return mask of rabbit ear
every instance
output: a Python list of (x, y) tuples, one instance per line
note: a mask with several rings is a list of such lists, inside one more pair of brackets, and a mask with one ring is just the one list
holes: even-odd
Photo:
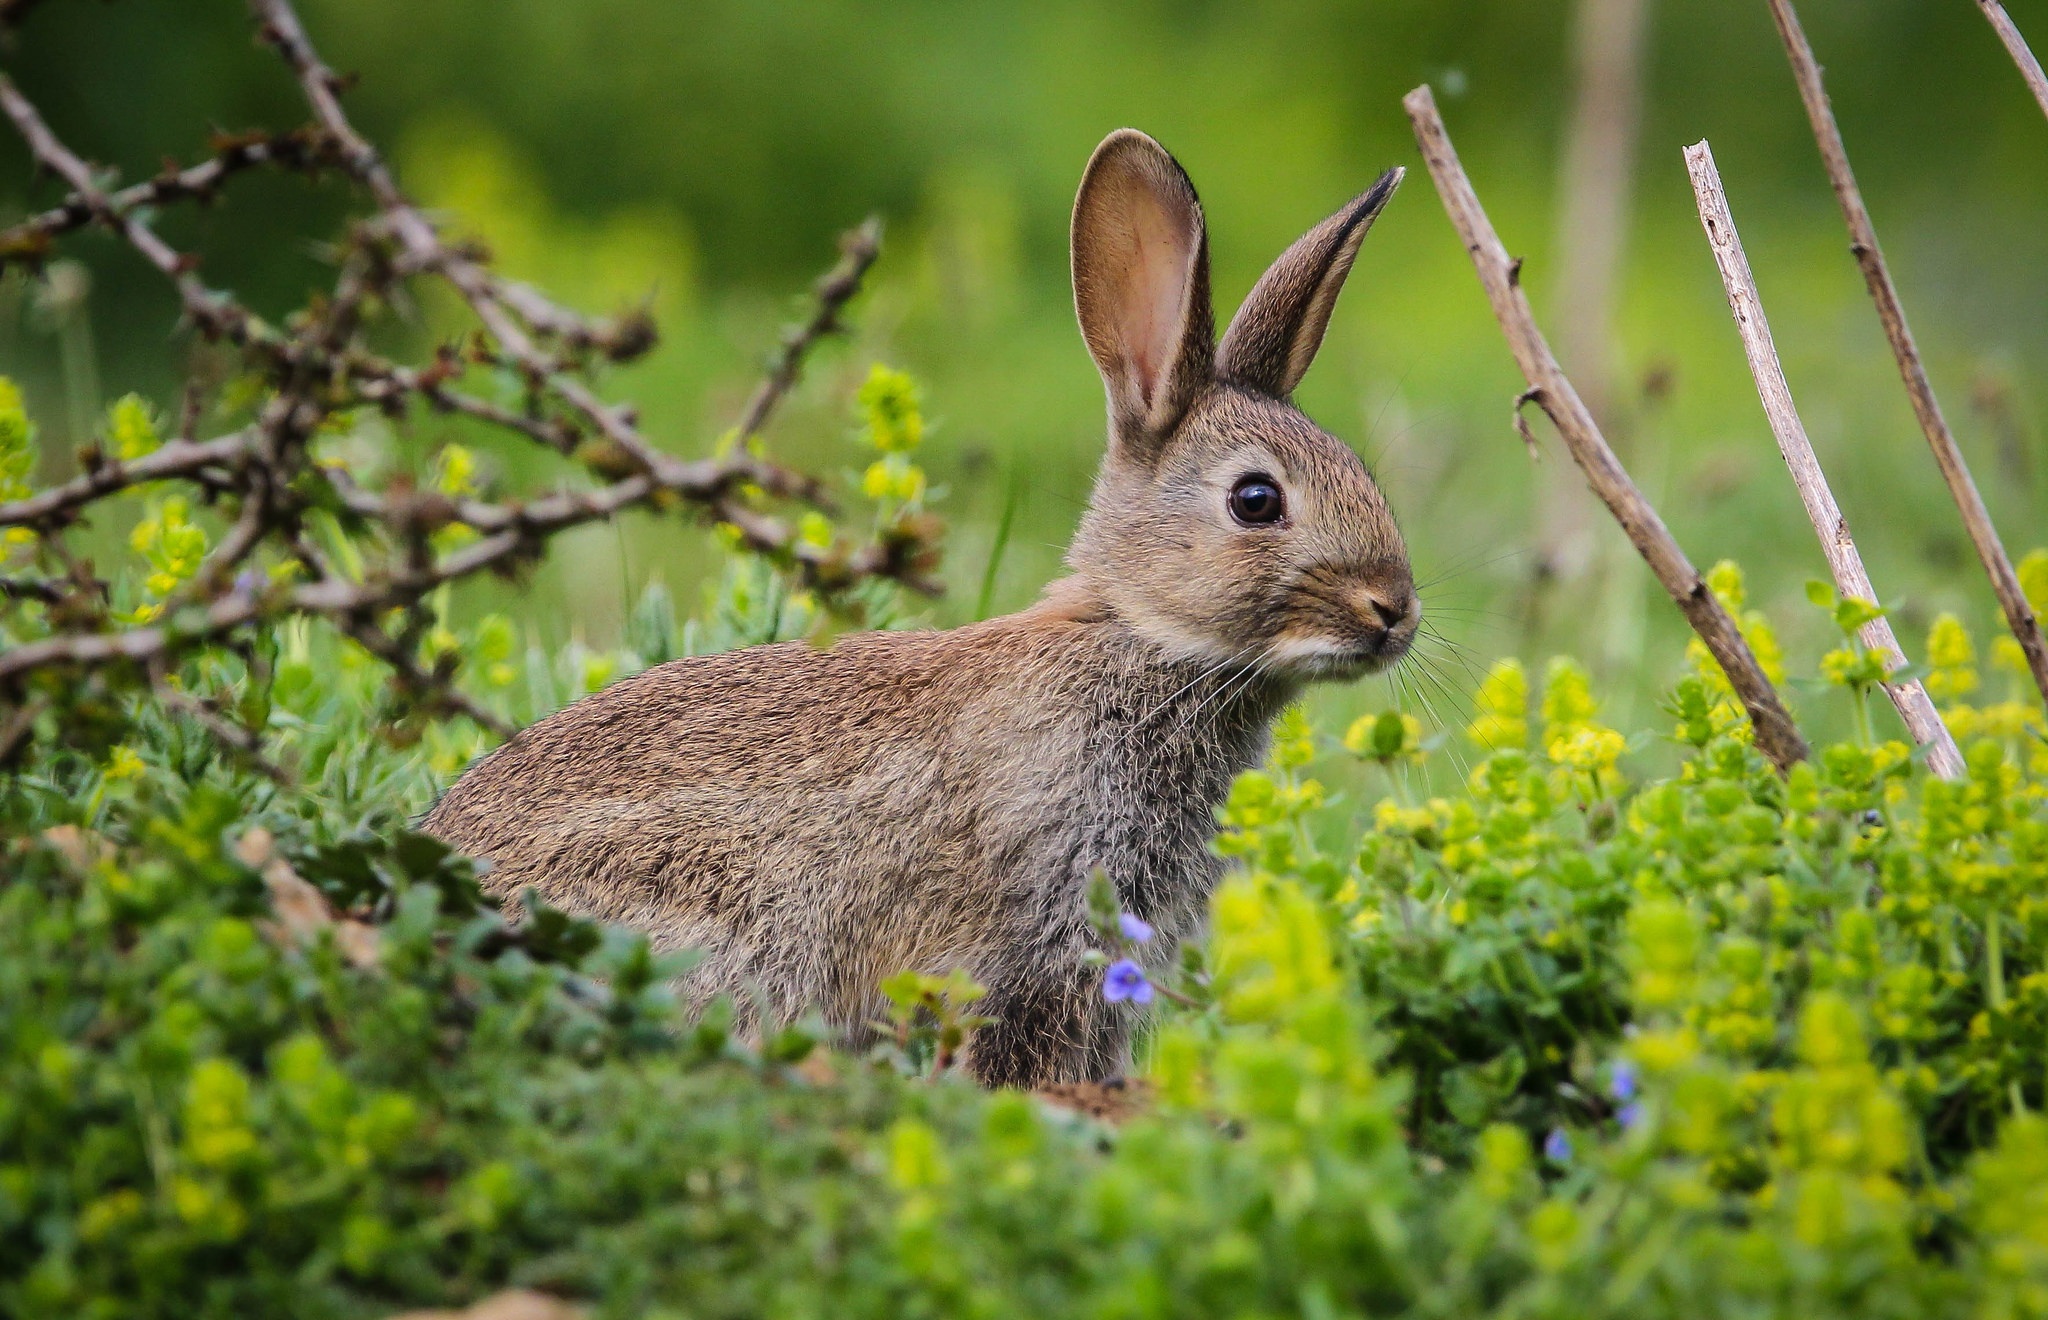
[(1287, 398), (1301, 379), (1321, 344), (1335, 301), (1366, 233), (1399, 184), (1405, 171), (1396, 167), (1381, 176), (1366, 192), (1294, 243), (1262, 276), (1232, 321), (1217, 352), (1217, 375), (1276, 398)]
[(1114, 445), (1148, 460), (1214, 374), (1214, 321), (1210, 299), (1205, 225), (1196, 192), (1181, 166), (1152, 137), (1124, 128), (1108, 136), (1092, 155), (1077, 196), (1072, 225), (1072, 266), (1075, 302), (1083, 335), (1108, 391)]

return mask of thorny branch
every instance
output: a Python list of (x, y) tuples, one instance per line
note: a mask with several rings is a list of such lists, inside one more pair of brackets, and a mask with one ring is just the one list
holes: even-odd
[(1734, 622), (1617, 459), (1538, 328), (1519, 278), (1519, 262), (1510, 259), (1462, 168), (1427, 84), (1413, 90), (1404, 100), (1421, 152), (1450, 218), (1466, 248), (1529, 389), (1522, 399), (1538, 403), (1550, 418), (1593, 489), (1609, 509), (1720, 666), (1747, 712), (1760, 747), (1782, 771), (1809, 756), (1809, 749)]
[[(664, 452), (641, 431), (633, 408), (604, 401), (591, 383), (598, 368), (644, 354), (656, 334), (645, 314), (591, 320), (495, 273), (482, 252), (450, 240), (400, 189), (375, 147), (352, 126), (340, 101), (341, 81), (320, 58), (288, 0), (249, 0), (259, 35), (292, 69), (314, 121), (291, 133), (217, 140), (208, 159), (120, 189), (63, 142), (14, 83), (0, 74), (0, 107), (41, 167), (69, 189), (60, 203), (0, 233), (0, 271), (46, 260), (65, 236), (90, 225), (110, 230), (175, 286), (193, 332), (237, 349), (242, 369), (263, 388), (253, 421), (225, 434), (199, 439), (197, 391), (190, 391), (177, 438), (142, 456), (122, 459), (91, 443), (78, 456), (78, 476), (0, 507), (0, 528), (29, 530), (43, 573), (0, 581), (0, 616), (28, 622), (29, 638), (0, 651), (0, 760), (26, 746), (32, 727), (80, 678), (126, 672), (268, 774), (260, 737), (173, 681), (181, 662), (287, 616), (322, 618), (386, 664), (400, 698), (420, 712), (461, 715), (504, 736), (512, 730), (457, 689), (452, 661), (423, 659), (418, 642), (433, 622), (431, 597), (441, 586), (480, 572), (514, 573), (542, 555), (553, 535), (636, 508), (682, 512), (719, 525), (829, 601), (865, 580), (883, 578), (932, 594), (933, 524), (922, 515), (902, 515), (866, 545), (816, 544), (766, 507), (770, 500), (826, 508), (820, 482), (763, 458), (746, 442), (691, 461)], [(210, 200), (233, 173), (261, 165), (304, 175), (338, 171), (367, 195), (368, 209), (338, 247), (332, 291), (277, 327), (200, 279), (197, 258), (166, 243), (147, 219), (157, 207)], [(596, 484), (495, 501), (445, 495), (402, 478), (373, 491), (314, 455), (316, 435), (362, 408), (403, 420), (417, 410), (460, 415), (574, 459)], [(67, 546), (67, 536), (103, 499), (149, 483), (180, 483), (223, 508), (232, 524), (193, 577), (145, 624), (116, 621), (102, 584)], [(843, 238), (841, 260), (814, 290), (815, 313), (788, 333), (741, 419), (736, 438), (751, 440), (793, 385), (811, 348), (834, 331), (879, 248), (879, 226), (872, 220)], [(445, 282), (475, 318), (477, 331), (416, 365), (391, 361), (368, 348), (364, 332), (421, 278)], [(367, 554), (360, 571), (342, 572), (307, 534), (309, 518), (341, 518)], [(474, 367), (510, 370), (523, 397), (512, 407), (461, 387)], [(18, 23), (30, 0), (0, 0), (0, 32)], [(471, 539), (436, 550), (436, 532), (459, 526)]]

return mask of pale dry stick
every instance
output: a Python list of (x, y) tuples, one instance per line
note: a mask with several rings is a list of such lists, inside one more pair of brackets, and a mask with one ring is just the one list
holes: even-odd
[[(1683, 151), (1703, 226), (1714, 256), (1757, 389), (1781, 453), (1816, 532), (1838, 590), (1845, 596), (1874, 602), (1878, 599), (1858, 550), (1803, 427), (1776, 352), (1771, 331), (1708, 144), (1703, 141)], [(1943, 779), (1962, 779), (1966, 768), (1955, 742), (1919, 679), (1885, 682), (1884, 689), (1915, 742), (1928, 749), (1929, 768)], [(1901, 669), (1906, 661), (1887, 618), (1877, 617), (1859, 629), (1863, 645), (1884, 657), (1888, 669)]]
[(1758, 745), (1781, 771), (1810, 756), (1809, 749), (1735, 623), (1613, 454), (1592, 416), (1558, 364), (1536, 323), (1519, 280), (1520, 262), (1509, 257), (1464, 172), (1437, 109), (1430, 88), (1425, 84), (1403, 98), (1422, 154), (1452, 222), (1459, 233), (1530, 390), (1529, 396), (1549, 415), (1595, 493), (1602, 499), (1720, 666), (1750, 718)]
[(2019, 69), (2022, 77), (2044, 114), (2048, 116), (2048, 75), (2036, 58), (1999, 0), (1978, 0), (1978, 4)]
[(1881, 251), (1872, 220), (1855, 181), (1841, 134), (1832, 114), (1817, 61), (1788, 0), (1768, 0), (1830, 181), (1851, 237), (1851, 249), (1861, 269), (1918, 420), (2010, 627), (2025, 655), (2036, 686), (2048, 701), (2048, 645), (1959, 447), (1942, 414)]

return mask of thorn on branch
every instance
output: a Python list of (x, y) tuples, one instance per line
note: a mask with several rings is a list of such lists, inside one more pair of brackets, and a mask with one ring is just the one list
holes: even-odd
[(1523, 411), (1527, 404), (1534, 402), (1543, 407), (1544, 393), (1541, 386), (1531, 386), (1516, 396), (1511, 409), (1512, 424), (1522, 439), (1531, 462), (1540, 461), (1542, 456), (1537, 440), (1529, 426)]

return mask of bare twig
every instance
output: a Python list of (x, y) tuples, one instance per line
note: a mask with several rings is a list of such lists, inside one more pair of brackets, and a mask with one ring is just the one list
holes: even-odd
[(558, 364), (543, 354), (520, 323), (521, 317), (544, 331), (574, 320), (529, 290), (495, 278), (470, 256), (443, 243), (431, 222), (405, 197), (374, 147), (355, 130), (339, 103), (337, 77), (318, 57), (288, 0), (249, 0), (264, 39), (278, 49), (294, 71), (319, 124), (335, 139), (337, 152), (351, 174), (366, 186), (407, 254), (420, 268), (438, 272), (463, 296), (485, 328), (530, 379), (542, 381), (644, 470), (659, 476), (673, 460), (654, 448), (638, 432), (630, 409), (604, 404), (583, 382), (558, 374)]
[(155, 481), (188, 478), (205, 469), (233, 465), (249, 455), (253, 432), (240, 431), (201, 442), (173, 441), (140, 458), (125, 461), (105, 459), (69, 482), (0, 506), (0, 526), (36, 526), (60, 521), (77, 509), (116, 491)]
[(188, 317), (209, 337), (224, 335), (241, 343), (252, 335), (251, 319), (222, 295), (207, 288), (192, 272), (196, 263), (172, 248), (144, 221), (115, 207), (99, 188), (87, 163), (62, 145), (33, 106), (6, 75), (0, 73), (0, 109), (22, 135), (37, 163), (63, 179), (75, 192), (70, 205), (79, 206), (127, 242), (176, 286)]
[[(1878, 598), (1850, 532), (1801, 423), (1777, 355), (1768, 322), (1708, 144), (1703, 141), (1684, 151), (1701, 218), (1762, 403), (1779, 446), (1815, 530), (1841, 595), (1876, 602)], [(1966, 767), (1952, 737), (1918, 678), (1884, 683), (1885, 690), (1916, 743), (1928, 749), (1928, 765), (1944, 779), (1961, 779)], [(1887, 618), (1880, 616), (1861, 627), (1863, 645), (1883, 656), (1888, 669), (1901, 669), (1906, 661)]]
[(2037, 688), (2048, 701), (2048, 645), (1957, 443), (1942, 414), (1881, 251), (1872, 220), (1858, 188), (1822, 83), (1820, 67), (1788, 0), (1768, 0), (1830, 180), (1851, 237), (1851, 250), (1860, 266), (1917, 417), (2011, 629), (2025, 655)]
[(879, 253), (880, 219), (873, 216), (841, 238), (842, 261), (814, 286), (815, 308), (811, 319), (789, 331), (769, 369), (745, 408), (737, 427), (737, 437), (742, 442), (759, 432), (782, 397), (794, 386), (805, 355), (818, 340), (841, 329), (837, 316), (858, 289), (866, 271)]
[(1509, 258), (1464, 172), (1426, 84), (1403, 99), (1421, 151), (1452, 222), (1461, 237), (1529, 387), (1542, 391), (1534, 398), (1552, 420), (1597, 495), (1602, 499), (1721, 667), (1750, 718), (1758, 745), (1781, 770), (1809, 756), (1808, 748), (1734, 622), (1619, 463), (1537, 327), (1518, 277), (1518, 264)]
[[(153, 178), (105, 196), (105, 209), (118, 216), (189, 199), (210, 200), (230, 175), (268, 162), (302, 170), (322, 158), (325, 140), (314, 131), (304, 130), (271, 136), (248, 135), (221, 140), (213, 156), (184, 170), (167, 170)], [(56, 237), (101, 219), (86, 195), (74, 194), (59, 205), (0, 232), (0, 270), (10, 261), (34, 260), (50, 251)]]
[[(80, 451), (80, 476), (0, 507), (0, 526), (29, 526), (40, 574), (0, 582), (0, 609), (30, 622), (29, 638), (0, 652), (0, 749), (17, 748), (67, 689), (43, 670), (121, 667), (240, 754), (260, 758), (261, 731), (242, 730), (176, 692), (177, 665), (195, 652), (246, 641), (245, 629), (290, 617), (319, 617), (381, 659), (413, 709), (464, 716), (503, 736), (510, 727), (458, 690), (453, 660), (421, 658), (436, 589), (477, 572), (514, 573), (542, 555), (554, 534), (636, 508), (685, 512), (731, 529), (740, 541), (831, 601), (871, 577), (931, 593), (932, 523), (902, 514), (865, 545), (817, 545), (760, 505), (781, 500), (829, 509), (820, 481), (742, 448), (691, 461), (661, 452), (640, 430), (632, 408), (602, 400), (588, 379), (598, 360), (626, 361), (655, 342), (645, 313), (593, 321), (495, 273), (483, 252), (449, 240), (400, 190), (376, 149), (352, 127), (339, 102), (340, 81), (317, 55), (288, 0), (250, 0), (262, 36), (291, 66), (315, 121), (290, 135), (217, 140), (211, 159), (120, 190), (61, 140), (17, 87), (0, 74), (0, 111), (21, 134), (36, 162), (70, 188), (60, 204), (0, 234), (0, 260), (37, 261), (82, 226), (105, 226), (176, 286), (188, 319), (206, 338), (231, 341), (245, 373), (264, 389), (254, 422), (226, 436), (197, 438), (205, 391), (189, 383), (174, 439), (145, 457), (117, 461), (95, 445)], [(338, 170), (368, 194), (369, 210), (336, 246), (333, 290), (275, 325), (197, 279), (197, 257), (171, 248), (149, 224), (153, 207), (210, 198), (232, 172), (265, 163), (302, 175)], [(378, 492), (315, 460), (313, 437), (363, 407), (403, 418), (414, 405), (463, 416), (579, 459), (599, 485), (495, 502), (441, 494), (401, 474)], [(151, 621), (131, 624), (109, 614), (106, 589), (65, 538), (105, 497), (156, 481), (182, 483), (234, 511), (234, 523)], [(741, 423), (743, 436), (757, 430), (796, 378), (808, 350), (831, 331), (877, 252), (873, 222), (845, 238), (839, 263), (815, 289), (816, 312), (788, 335)], [(450, 283), (481, 329), (416, 366), (392, 361), (367, 347), (368, 324), (406, 301), (412, 279)], [(343, 514), (355, 552), (344, 575), (307, 537), (306, 517), (320, 508)], [(454, 387), (474, 363), (508, 368), (518, 379), (525, 405), (511, 408)], [(477, 536), (438, 554), (435, 531), (462, 524)], [(266, 561), (304, 568), (298, 583), (273, 582)], [(26, 9), (25, 0), (0, 0), (0, 29)]]
[(2048, 116), (2048, 75), (2036, 58), (1999, 0), (1978, 0), (1978, 5), (2019, 69), (2022, 77), (2044, 114)]

